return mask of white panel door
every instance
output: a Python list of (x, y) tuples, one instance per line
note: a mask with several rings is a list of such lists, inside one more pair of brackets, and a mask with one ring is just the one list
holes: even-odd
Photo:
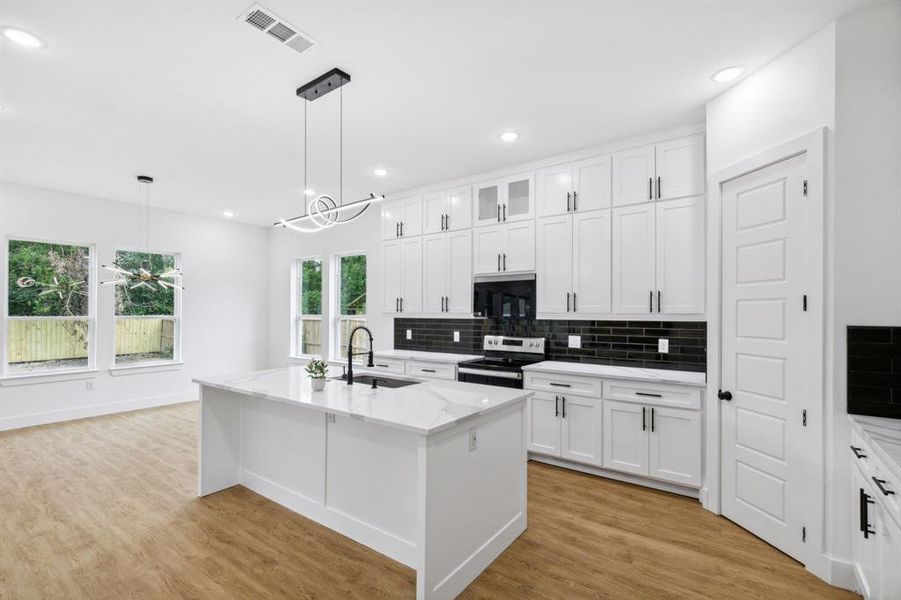
[(571, 295), (574, 289), (572, 267), (573, 261), (572, 216), (566, 214), (562, 215), (538, 219), (536, 228), (537, 246), (537, 313), (565, 313), (571, 311)]
[(422, 309), (422, 237), (417, 237), (402, 240), (403, 252), (402, 280), (401, 313), (419, 313)]
[(417, 196), (400, 201), (400, 205), (403, 211), (400, 230), (402, 237), (414, 236), (422, 234), (422, 206), (421, 197)]
[(615, 153), (612, 157), (612, 206), (621, 206), (654, 201), (655, 147), (651, 145)]
[(662, 143), (656, 145), (656, 173), (658, 180), (656, 194), (657, 200), (667, 200), (703, 194), (706, 188), (705, 179), (704, 140), (703, 133)]
[(483, 274), (497, 273), (501, 271), (501, 256), (504, 251), (507, 241), (507, 227), (503, 225), (491, 227), (473, 229), (474, 274)]
[(383, 312), (390, 313), (399, 312), (399, 299), (402, 294), (402, 271), (403, 267), (402, 252), (402, 247), (400, 239), (383, 243), (382, 269), (383, 277)]
[(561, 425), (559, 416), (559, 401), (557, 396), (542, 392), (537, 392), (527, 400), (527, 442), (529, 451), (559, 457), (561, 453)]
[(583, 213), (575, 213), (572, 218), (573, 244), (572, 258), (573, 288), (574, 293), (572, 311), (578, 314), (611, 313), (611, 211), (606, 209)]
[(473, 288), (472, 267), (472, 236), (470, 230), (450, 232), (444, 236), (447, 240), (449, 265), (448, 274), (447, 303), (444, 312), (459, 315), (472, 316), (472, 292)]
[(502, 260), (502, 267), (504, 271), (535, 271), (535, 222), (531, 220), (507, 225), (506, 240), (506, 248), (501, 252), (506, 255), (506, 261)]
[(539, 218), (548, 216), (561, 215), (570, 212), (572, 204), (573, 178), (573, 169), (571, 164), (547, 168), (539, 171), (536, 180), (536, 213)]
[(573, 167), (573, 212), (583, 212), (611, 207), (611, 156), (606, 155), (577, 162)]
[(649, 476), (692, 487), (700, 487), (702, 479), (701, 468), (701, 411), (686, 410), (663, 407), (650, 407)]
[(398, 238), (400, 234), (399, 224), (403, 216), (403, 209), (401, 204), (396, 202), (382, 204), (381, 208), (382, 240), (390, 240)]
[(704, 313), (705, 235), (705, 196), (695, 196), (688, 198), (657, 203), (656, 212), (656, 268), (657, 312), (669, 314), (700, 314)]
[(561, 396), (560, 412), (562, 427), (561, 458), (602, 467), (602, 418), (603, 414), (602, 401), (597, 398), (584, 398), (576, 396)]
[(651, 204), (641, 204), (612, 209), (612, 265), (613, 311), (617, 313), (653, 313), (653, 292), (655, 285), (655, 206)]
[(603, 400), (603, 466), (609, 469), (647, 476), (649, 471), (648, 446), (647, 408), (640, 404)]
[[(807, 199), (801, 196), (807, 156), (801, 155), (745, 175), (723, 185), (722, 220), (722, 387), (732, 395), (732, 401), (722, 402), (722, 514), (801, 562), (816, 550), (806, 551), (800, 533), (805, 522), (804, 509), (822, 501), (822, 491), (805, 489), (805, 470), (813, 471), (822, 458), (811, 455), (816, 443), (802, 426), (802, 409), (811, 409), (810, 419), (821, 418), (821, 411), (813, 414), (813, 404), (805, 396), (816, 382), (805, 381), (805, 358), (816, 351), (809, 342), (817, 337), (801, 307), (806, 277), (804, 270)], [(809, 530), (816, 524), (806, 523)]]
[(422, 200), (423, 213), (424, 217), (423, 232), (426, 234), (437, 233), (444, 230), (445, 215), (447, 211), (447, 197), (446, 193), (442, 191), (423, 195)]
[(443, 298), (447, 295), (449, 258), (448, 251), (448, 236), (438, 234), (423, 236), (423, 263), (422, 286), (423, 293), (422, 304), (422, 311), (428, 313), (436, 313), (443, 312), (444, 303)]
[(467, 229), (471, 227), (472, 213), (472, 190), (470, 186), (454, 189), (447, 193), (447, 202), (445, 226), (446, 230), (454, 230)]

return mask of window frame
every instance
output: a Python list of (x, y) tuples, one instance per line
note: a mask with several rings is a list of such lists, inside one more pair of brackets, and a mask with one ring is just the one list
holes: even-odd
[[(121, 363), (117, 362), (116, 345), (116, 326), (118, 319), (123, 318), (130, 319), (167, 318), (171, 315), (153, 315), (121, 316), (116, 314), (115, 299), (115, 286), (113, 286), (112, 326), (111, 371), (139, 370), (143, 368), (163, 367), (182, 364), (184, 360), (182, 349), (182, 301), (182, 283), (181, 277), (173, 291), (174, 308), (172, 317), (175, 322), (173, 330), (173, 359)], [(144, 253), (173, 256), (175, 260), (174, 265), (175, 269), (183, 270), (182, 254), (178, 252), (155, 249), (140, 248), (115, 245), (112, 250), (112, 257), (111, 262), (115, 261), (118, 252)]]
[[(369, 310), (370, 282), (369, 273), (370, 261), (368, 253), (364, 250), (356, 250), (337, 253), (332, 255), (330, 263), (331, 273), (329, 287), (329, 343), (331, 360), (340, 361), (346, 361), (347, 357), (341, 357), (340, 327), (342, 319), (353, 318), (364, 321), (368, 325)], [(340, 315), (341, 291), (341, 263), (343, 258), (351, 256), (362, 256), (366, 258), (366, 313), (362, 315)], [(363, 358), (357, 358), (354, 362), (360, 362)]]
[(325, 261), (321, 255), (314, 255), (295, 259), (292, 266), (290, 288), (291, 292), (290, 313), (291, 328), (289, 354), (289, 358), (308, 359), (325, 355), (322, 351), (318, 354), (305, 354), (301, 352), (303, 343), (302, 330), (302, 324), (304, 320), (318, 320), (320, 324), (320, 347), (326, 342), (322, 338), (322, 323), (324, 319), (324, 310), (326, 306), (324, 293), (321, 297), (320, 311), (319, 315), (304, 315), (302, 311), (303, 273), (303, 263), (310, 261), (319, 261), (321, 276), (321, 291), (325, 291), (326, 286), (324, 285), (327, 272), (325, 268)]
[[(46, 377), (54, 379), (58, 376), (76, 376), (97, 371), (97, 331), (98, 327), (97, 314), (98, 300), (97, 296), (98, 282), (97, 255), (96, 244), (68, 239), (10, 235), (3, 237), (3, 251), (0, 266), (3, 276), (1, 291), (3, 300), (3, 309), (0, 313), (0, 379), (9, 380)], [(11, 241), (27, 242), (84, 247), (88, 249), (88, 314), (83, 317), (52, 316), (38, 317), (15, 317), (9, 315), (9, 249)], [(87, 365), (73, 368), (39, 370), (35, 372), (10, 372), (8, 360), (9, 356), (8, 341), (9, 323), (14, 320), (20, 321), (33, 320), (84, 320), (88, 323), (87, 344)]]

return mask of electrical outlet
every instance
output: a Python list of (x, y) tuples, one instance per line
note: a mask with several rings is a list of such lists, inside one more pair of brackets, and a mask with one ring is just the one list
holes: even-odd
[(88, 391), (93, 391), (94, 388), (93, 381), (86, 381), (85, 385), (85, 389)]
[(669, 353), (669, 339), (658, 339), (658, 353)]
[(568, 348), (581, 348), (581, 335), (569, 335), (568, 338)]
[(469, 430), (469, 450), (472, 451), (476, 450), (477, 446), (477, 428), (473, 428)]
[(406, 338), (407, 340), (411, 340), (412, 338), (412, 331), (411, 329), (407, 329), (406, 332)]
[(458, 331), (454, 331), (453, 334), (453, 341), (456, 342), (460, 342), (460, 332)]

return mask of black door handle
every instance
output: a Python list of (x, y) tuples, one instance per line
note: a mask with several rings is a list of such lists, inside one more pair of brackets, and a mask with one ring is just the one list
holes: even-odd
[(506, 263), (506, 255), (504, 252), (503, 257), (503, 271), (505, 271), (507, 270)]
[(653, 406), (651, 409), (651, 432), (655, 432), (655, 409)]
[(648, 199), (651, 200), (653, 199), (653, 178), (649, 178), (649, 192)]
[(875, 503), (872, 499), (871, 501), (863, 488), (860, 488), (859, 492), (860, 530), (866, 539), (868, 537), (876, 532), (870, 528), (868, 518), (868, 505)]
[(498, 262), (497, 271), (500, 272), (501, 270), (500, 262), (501, 260), (501, 256), (499, 253), (497, 256)]
[(642, 406), (642, 431), (646, 431), (646, 407)]
[(507, 218), (507, 207), (506, 203), (503, 207), (503, 221), (506, 222)]
[(577, 209), (577, 191), (573, 191), (573, 198), (572, 209), (574, 213)]
[(566, 418), (566, 400), (565, 396), (561, 396), (562, 406), (562, 415), (561, 413), (562, 418)]
[(727, 391), (719, 390), (717, 395), (720, 400), (732, 401), (732, 396), (731, 392)]
[(570, 207), (571, 196), (571, 192), (567, 192), (567, 212), (570, 212), (571, 208)]
[(649, 290), (649, 313), (653, 313), (653, 290)]
[(660, 313), (661, 311), (661, 292), (659, 289), (657, 292), (657, 312)]
[(865, 457), (866, 459), (867, 455), (863, 453), (861, 448), (853, 446), (850, 446), (850, 448), (854, 454), (856, 458), (860, 459)]
[(872, 479), (879, 489), (884, 495), (894, 495), (895, 493), (894, 491), (886, 489), (883, 485), (887, 482), (885, 480), (876, 478), (874, 475)]
[(499, 204), (497, 207), (497, 222), (500, 222), (501, 220), (501, 213), (500, 215), (501, 208)]
[(555, 418), (560, 416), (559, 415), (559, 396), (555, 396)]
[(661, 178), (659, 175), (657, 178), (657, 199), (659, 200), (661, 197)]

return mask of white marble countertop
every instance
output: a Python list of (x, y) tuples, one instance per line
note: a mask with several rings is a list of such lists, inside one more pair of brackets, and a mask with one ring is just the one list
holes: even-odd
[(887, 468), (891, 470), (897, 479), (901, 479), (901, 420), (859, 415), (848, 415), (849, 418), (880, 458)]
[(452, 363), (457, 364), (461, 362), (483, 358), (483, 355), (476, 355), (436, 352), (389, 349), (387, 350), (374, 350), (374, 356), (378, 357), (428, 362)]
[(619, 379), (702, 387), (706, 387), (706, 374), (702, 372), (697, 372), (602, 365), (583, 363), (556, 361), (543, 361), (522, 367), (524, 371), (530, 371), (568, 375), (576, 375), (596, 377), (610, 379)]
[[(315, 410), (345, 415), (376, 423), (425, 435), (435, 434), (464, 420), (488, 413), (525, 400), (532, 393), (523, 390), (451, 381), (420, 380), (418, 384), (400, 388), (381, 388), (374, 390), (366, 384), (347, 385), (343, 380), (329, 380), (324, 391), (314, 392), (303, 367), (297, 366), (233, 375), (193, 379), (198, 384), (266, 399), (296, 404)], [(355, 370), (355, 376), (369, 373), (364, 369)], [(386, 378), (384, 373), (370, 372), (380, 378)], [(398, 379), (413, 379), (408, 377), (390, 377)]]

